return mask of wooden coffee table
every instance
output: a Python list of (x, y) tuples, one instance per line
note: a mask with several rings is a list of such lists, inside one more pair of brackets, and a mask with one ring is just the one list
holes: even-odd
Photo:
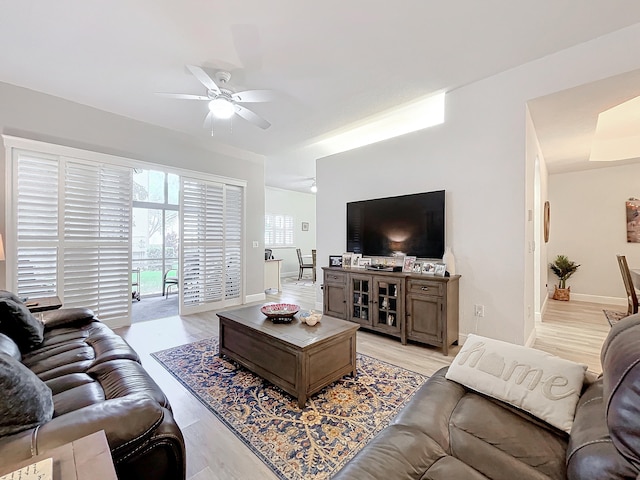
[(356, 375), (356, 331), (360, 327), (356, 324), (324, 315), (319, 323), (312, 327), (301, 322), (296, 316), (290, 324), (275, 324), (261, 313), (260, 305), (222, 312), (217, 314), (220, 320), (219, 338), (220, 344), (220, 356), (226, 356), (297, 398), (299, 407), (303, 408), (308, 397), (347, 374)]

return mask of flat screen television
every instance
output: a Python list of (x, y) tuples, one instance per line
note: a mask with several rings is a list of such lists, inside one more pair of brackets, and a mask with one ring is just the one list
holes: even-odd
[(445, 190), (347, 203), (347, 251), (369, 256), (389, 256), (401, 254), (423, 258), (442, 258), (445, 248)]

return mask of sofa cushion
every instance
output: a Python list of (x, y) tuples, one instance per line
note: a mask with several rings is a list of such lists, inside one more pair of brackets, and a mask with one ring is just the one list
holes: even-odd
[(51, 390), (32, 372), (11, 356), (0, 353), (0, 407), (0, 436), (13, 434), (36, 426), (51, 420), (53, 413), (53, 403)]
[(5, 334), (14, 340), (22, 352), (26, 352), (41, 344), (43, 340), (44, 326), (39, 320), (35, 318), (18, 297), (11, 292), (0, 290), (0, 332)]
[(10, 356), (15, 359), (19, 361), (22, 359), (22, 356), (18, 346), (11, 338), (4, 334), (0, 333), (0, 352)]
[(571, 429), (577, 403), (581, 392), (587, 366), (575, 363), (538, 350), (471, 334), (449, 368), (445, 378), (462, 384), (474, 390), (498, 399), (522, 409), (542, 419), (552, 425), (568, 433)]

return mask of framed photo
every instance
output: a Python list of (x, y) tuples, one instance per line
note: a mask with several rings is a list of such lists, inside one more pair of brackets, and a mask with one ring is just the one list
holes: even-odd
[(432, 262), (423, 262), (422, 267), (422, 273), (425, 274), (434, 275), (435, 273), (435, 266), (436, 264)]
[(347, 253), (343, 253), (342, 258), (342, 267), (345, 268), (350, 268), (352, 265), (352, 253), (348, 252)]
[(342, 262), (343, 258), (342, 255), (331, 255), (329, 258), (329, 266), (332, 267), (342, 267)]
[(372, 259), (370, 258), (366, 258), (362, 257), (364, 258), (360, 258), (358, 264), (361, 268), (366, 268), (366, 267), (371, 265), (372, 261)]
[(414, 256), (406, 256), (404, 260), (403, 268), (403, 272), (409, 273), (413, 272), (413, 267), (417, 258)]
[(302, 222), (302, 228), (301, 226), (302, 231), (309, 231), (309, 222)]
[(446, 264), (442, 263), (436, 263), (434, 266), (434, 274), (438, 276), (444, 276), (446, 271)]
[(359, 262), (362, 257), (362, 254), (352, 254), (351, 261), (351, 266), (354, 268), (364, 268), (363, 266), (361, 267)]
[(412, 269), (413, 274), (414, 273), (422, 273), (422, 263), (423, 262), (415, 260)]

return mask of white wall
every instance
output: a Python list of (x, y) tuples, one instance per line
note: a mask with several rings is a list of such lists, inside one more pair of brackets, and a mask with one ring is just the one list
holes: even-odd
[[(89, 150), (239, 179), (247, 181), (246, 198), (246, 284), (245, 295), (264, 295), (263, 269), (264, 265), (264, 158), (253, 154), (245, 154), (239, 151), (233, 154), (216, 152), (213, 140), (204, 136), (199, 139), (102, 111), (58, 98), (0, 82), (0, 132), (6, 134)], [(0, 210), (0, 233), (5, 234), (5, 152), (3, 147), (0, 151), (0, 196), (3, 200)], [(4, 288), (6, 275), (4, 262), (0, 262), (0, 288)], [(251, 248), (254, 240), (259, 241), (260, 248)]]
[[(631, 268), (640, 268), (640, 244), (626, 242), (626, 224), (625, 201), (631, 197), (640, 198), (640, 165), (633, 164), (583, 171), (549, 175), (549, 199), (551, 207), (551, 225), (548, 257), (550, 262), (557, 254), (564, 254), (581, 265), (577, 271), (567, 282), (571, 289), (572, 298), (607, 303), (619, 303), (626, 306), (626, 296), (615, 254), (625, 254)], [(559, 279), (548, 269), (548, 281), (550, 289)]]
[[(291, 248), (275, 248), (273, 254), (278, 259), (283, 259), (281, 276), (298, 276), (299, 270), (299, 265), (295, 248), (300, 248), (303, 255), (311, 255), (311, 250), (316, 248), (316, 199), (314, 194), (308, 194), (270, 187), (265, 187), (265, 213), (292, 215), (294, 219), (294, 240), (295, 246)], [(301, 226), (302, 222), (309, 222), (309, 231), (302, 231)], [(309, 270), (305, 270), (305, 275), (309, 275)]]
[[(640, 58), (627, 46), (640, 44), (640, 24), (447, 93), (445, 121), (443, 125), (319, 160), (317, 164), (317, 183), (318, 254), (320, 265), (327, 265), (327, 255), (345, 251), (345, 205), (348, 201), (443, 189), (447, 191), (447, 244), (452, 246), (460, 279), (460, 327), (463, 335), (472, 332), (522, 344), (532, 335), (533, 285), (532, 275), (534, 258), (528, 249), (528, 243), (534, 241), (532, 225), (526, 219), (526, 211), (533, 208), (534, 157), (526, 153), (526, 104), (527, 100), (640, 67)], [(477, 321), (473, 316), (473, 304), (485, 304), (485, 317)]]

